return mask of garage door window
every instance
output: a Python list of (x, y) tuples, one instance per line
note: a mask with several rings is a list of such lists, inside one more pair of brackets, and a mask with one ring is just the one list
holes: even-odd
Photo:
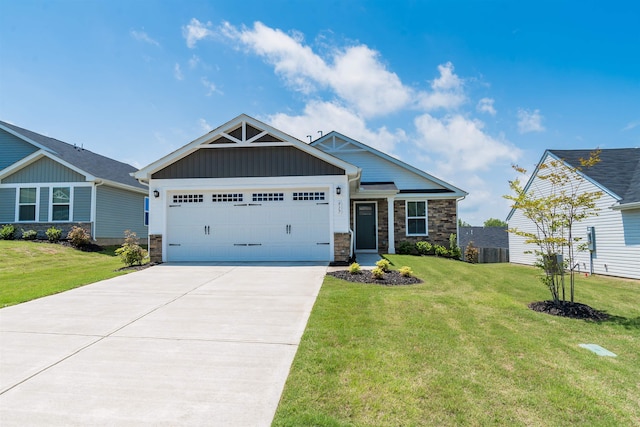
[(203, 194), (175, 194), (177, 195), (173, 195), (173, 203), (201, 203), (205, 200)]
[(252, 201), (256, 202), (273, 201), (283, 201), (284, 199), (284, 193), (253, 193), (252, 197)]
[(212, 197), (212, 202), (242, 202), (243, 200), (243, 194), (241, 193), (232, 193), (228, 194), (213, 194)]
[(293, 200), (296, 201), (309, 201), (307, 200), (316, 201), (324, 201), (325, 199), (325, 192), (294, 192), (293, 195)]

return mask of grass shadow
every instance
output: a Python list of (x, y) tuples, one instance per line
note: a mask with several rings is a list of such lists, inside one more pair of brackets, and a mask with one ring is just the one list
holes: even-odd
[(610, 315), (609, 318), (597, 323), (610, 323), (614, 324), (619, 325), (629, 330), (636, 329), (640, 329), (640, 317), (630, 318), (625, 317), (621, 316)]

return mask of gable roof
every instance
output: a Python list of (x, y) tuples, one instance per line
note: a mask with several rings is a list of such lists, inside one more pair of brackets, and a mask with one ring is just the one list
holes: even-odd
[[(636, 203), (640, 201), (640, 148), (622, 148), (620, 149), (602, 149), (600, 153), (600, 162), (591, 167), (582, 169), (582, 174), (591, 179), (617, 198), (620, 204)], [(587, 159), (593, 150), (548, 150), (553, 156), (574, 167), (580, 167), (580, 159)]]
[(55, 160), (59, 160), (63, 165), (72, 167), (72, 169), (79, 170), (83, 174), (110, 181), (115, 183), (146, 190), (146, 187), (129, 175), (137, 170), (134, 166), (106, 157), (88, 150), (14, 125), (0, 120), (0, 128), (29, 143), (44, 151), (38, 154), (34, 153), (36, 158), (44, 155)]
[(465, 248), (469, 242), (473, 242), (474, 246), (478, 248), (509, 248), (509, 243), (508, 238), (507, 227), (494, 227), (472, 226), (460, 226), (458, 236), (460, 248)]
[[(332, 131), (309, 144), (315, 147), (335, 138), (338, 138), (352, 145), (357, 147), (361, 150), (368, 152), (402, 168), (424, 179), (431, 181), (439, 186), (443, 187), (442, 193), (451, 193), (447, 195), (458, 197), (466, 197), (468, 193), (413, 166), (354, 139), (335, 131)], [(400, 190), (401, 193), (429, 192), (434, 193), (439, 191)]]
[(137, 171), (133, 176), (139, 180), (149, 180), (153, 174), (182, 159), (200, 149), (232, 148), (247, 147), (261, 147), (286, 146), (293, 147), (325, 162), (344, 170), (346, 174), (354, 176), (359, 175), (359, 169), (355, 166), (314, 147), (245, 114), (242, 114), (167, 155)]

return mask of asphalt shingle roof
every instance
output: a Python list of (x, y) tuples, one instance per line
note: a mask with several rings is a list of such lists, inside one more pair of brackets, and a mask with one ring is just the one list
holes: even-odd
[[(591, 167), (582, 169), (582, 173), (620, 197), (620, 204), (640, 202), (640, 148), (622, 148), (620, 149), (602, 149), (600, 155), (600, 162)], [(580, 166), (580, 159), (587, 159), (593, 150), (549, 150), (549, 152), (574, 167)]]
[(471, 240), (476, 248), (509, 248), (507, 227), (493, 227), (471, 226), (459, 226), (459, 245), (461, 248), (465, 248)]
[(107, 180), (139, 188), (147, 189), (129, 174), (138, 170), (134, 166), (115, 160), (65, 142), (36, 133), (2, 121), (0, 121), (0, 124), (47, 148), (57, 157), (82, 170), (98, 178)]

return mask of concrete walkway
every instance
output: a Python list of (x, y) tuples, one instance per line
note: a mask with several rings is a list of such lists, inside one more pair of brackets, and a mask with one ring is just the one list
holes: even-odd
[(48, 297), (0, 310), (0, 426), (129, 426), (142, 425), (165, 426), (269, 426), (272, 420), (293, 359), (326, 270), (326, 265), (308, 264), (266, 264), (259, 265), (162, 265)]

